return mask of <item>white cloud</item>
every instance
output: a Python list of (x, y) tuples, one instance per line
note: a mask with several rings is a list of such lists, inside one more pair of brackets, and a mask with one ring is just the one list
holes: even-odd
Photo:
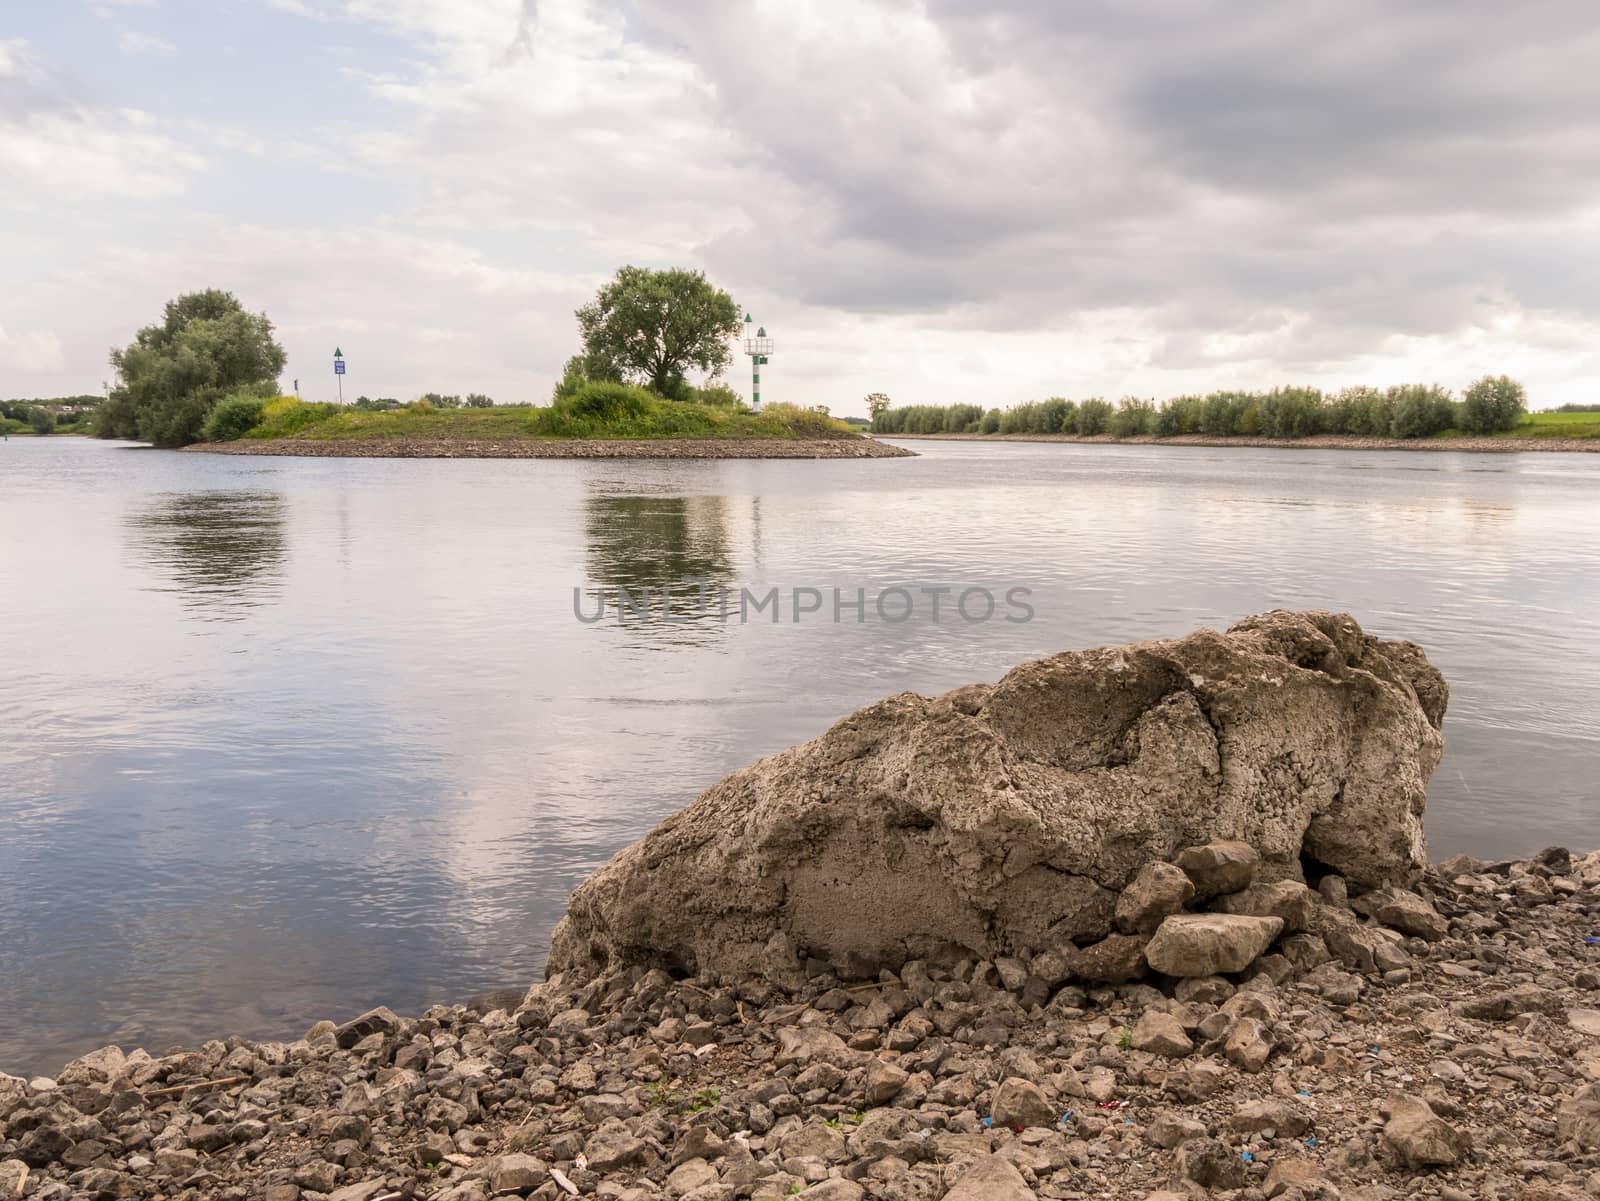
[(0, 325), (0, 364), (12, 370), (25, 373), (40, 373), (59, 372), (65, 365), (65, 354), (61, 339), (49, 330), (33, 330), (11, 335)]
[(156, 35), (137, 31), (124, 31), (119, 37), (118, 42), (119, 48), (124, 55), (137, 56), (145, 55), (154, 56), (165, 56), (175, 54), (177, 47), (170, 42)]

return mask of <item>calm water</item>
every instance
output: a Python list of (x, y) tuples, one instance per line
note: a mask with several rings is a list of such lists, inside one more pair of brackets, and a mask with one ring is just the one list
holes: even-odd
[[(1600, 456), (1316, 452), (927, 443), (920, 459), (830, 463), (643, 463), (248, 459), (166, 453), (77, 440), (11, 440), (0, 456), (0, 1070), (45, 1070), (108, 1040), (154, 1048), (229, 1032), (280, 1037), (380, 1002), (404, 1011), (534, 979), (565, 897), (586, 872), (733, 767), (818, 733), (850, 709), (902, 688), (934, 693), (1056, 650), (1176, 634), (1279, 605), (1348, 608), (1371, 630), (1419, 640), (1452, 682), (1446, 758), (1430, 793), (1432, 852), (1499, 854), (1600, 843)], [(577, 622), (571, 590), (693, 579), (734, 588), (885, 587), (1031, 587), (1033, 623), (831, 622), (831, 607), (796, 624)]]

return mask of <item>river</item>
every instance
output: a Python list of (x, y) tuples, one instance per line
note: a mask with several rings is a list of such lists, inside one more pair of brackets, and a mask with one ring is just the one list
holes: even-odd
[[(1058, 650), (1173, 635), (1274, 607), (1344, 608), (1375, 633), (1418, 640), (1452, 684), (1446, 756), (1429, 792), (1431, 852), (1512, 856), (1551, 844), (1600, 845), (1600, 457), (917, 442), (917, 459), (830, 462), (450, 461), (253, 458), (171, 453), (77, 439), (15, 439), (0, 451), (0, 1071), (44, 1071), (107, 1041), (152, 1049), (232, 1033), (286, 1038), (381, 1002), (403, 1012), (534, 979), (568, 892), (588, 871), (731, 769), (820, 732), (851, 709), (900, 689), (936, 693)], [(690, 582), (703, 580), (711, 603), (586, 622), (601, 591)], [(783, 612), (738, 616), (776, 587)]]

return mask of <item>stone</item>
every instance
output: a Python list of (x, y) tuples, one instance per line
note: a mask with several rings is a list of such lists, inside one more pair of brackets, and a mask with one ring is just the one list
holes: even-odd
[(943, 1201), (1035, 1201), (1035, 1194), (1017, 1168), (1007, 1159), (999, 1155), (990, 1155), (974, 1161), (944, 1196)]
[(901, 1090), (909, 1078), (909, 1074), (897, 1065), (876, 1059), (867, 1069), (865, 1084), (865, 1093), (867, 1102), (872, 1105), (883, 1105), (893, 1099)]
[(1353, 902), (1353, 907), (1367, 914), (1383, 925), (1407, 935), (1419, 937), (1431, 942), (1441, 941), (1448, 934), (1449, 924), (1425, 899), (1409, 891), (1391, 887), (1370, 893)]
[(1054, 1128), (1060, 1115), (1041, 1089), (1031, 1082), (1013, 1077), (1005, 1080), (996, 1089), (991, 1107), (991, 1118), (996, 1127), (1016, 1129), (1031, 1127)]
[(1384, 1145), (1396, 1154), (1404, 1165), (1412, 1169), (1435, 1166), (1449, 1166), (1458, 1163), (1470, 1147), (1469, 1140), (1446, 1121), (1438, 1116), (1424, 1099), (1408, 1096), (1397, 1096), (1389, 1102), (1390, 1116), (1383, 1129), (1382, 1138)]
[(862, 1186), (852, 1181), (840, 1178), (833, 1178), (818, 1183), (803, 1191), (799, 1196), (810, 1201), (862, 1201), (866, 1194)]
[(778, 1031), (780, 1045), (776, 1063), (780, 1067), (796, 1064), (808, 1064), (814, 1061), (837, 1064), (850, 1062), (854, 1055), (841, 1038), (830, 1031), (814, 1027), (785, 1027)]
[(632, 1133), (624, 1122), (614, 1118), (602, 1125), (587, 1142), (584, 1151), (591, 1169), (597, 1172), (607, 1172), (643, 1163), (648, 1153), (648, 1146)]
[(1461, 1004), (1458, 1011), (1464, 1016), (1481, 1020), (1502, 1021), (1528, 1013), (1549, 1013), (1556, 1007), (1557, 1002), (1547, 989), (1530, 983), (1500, 990), (1474, 998)]
[(1245, 1017), (1235, 1022), (1224, 1043), (1224, 1057), (1247, 1072), (1255, 1073), (1261, 1071), (1270, 1057), (1273, 1047), (1272, 1041), (1262, 1023), (1255, 1018)]
[(1416, 646), (1367, 635), (1348, 614), (1277, 612), (1172, 640), (1061, 654), (1014, 668), (997, 684), (968, 686), (934, 699), (902, 693), (848, 716), (819, 738), (732, 773), (580, 884), (554, 934), (546, 971), (589, 979), (617, 966), (659, 967), (731, 982), (795, 969), (795, 946), (822, 963), (866, 962), (888, 967), (957, 950), (987, 960), (1100, 939), (1112, 931), (1115, 895), (1147, 865), (1184, 846), (1208, 896), (1251, 883), (1234, 855), (1217, 862), (1216, 840), (1235, 840), (1256, 850), (1264, 879), (1293, 878), (1307, 855), (1366, 889), (1411, 884), (1425, 866), (1424, 787), (1440, 756), (1447, 687)]
[(548, 1177), (548, 1166), (541, 1160), (531, 1155), (517, 1153), (500, 1156), (493, 1164), (490, 1173), (491, 1189), (495, 1192), (515, 1190), (530, 1190), (543, 1183)]
[(1259, 852), (1245, 841), (1219, 840), (1203, 845), (1186, 848), (1174, 859), (1174, 864), (1185, 873), (1194, 886), (1194, 899), (1202, 902), (1221, 895), (1241, 892), (1253, 883), (1261, 858)]
[(1193, 1053), (1194, 1046), (1178, 1019), (1171, 1014), (1156, 1010), (1147, 1010), (1136, 1023), (1131, 1033), (1131, 1044), (1134, 1049), (1170, 1058), (1180, 1058)]
[(0, 1160), (0, 1201), (19, 1201), (23, 1194), (27, 1179), (30, 1173), (29, 1166), (19, 1159)]
[(1179, 978), (1174, 988), (1174, 996), (1180, 1002), (1194, 1004), (1216, 1005), (1226, 1000), (1235, 993), (1234, 985), (1220, 976), (1204, 976)]
[(1165, 918), (1182, 911), (1195, 895), (1194, 886), (1187, 874), (1176, 866), (1158, 861), (1144, 865), (1119, 896), (1114, 909), (1113, 919), (1118, 931), (1124, 935), (1141, 934), (1147, 936), (1153, 933)]
[(1557, 1126), (1560, 1137), (1574, 1142), (1584, 1151), (1600, 1151), (1600, 1086), (1591, 1084), (1585, 1086), (1569, 1101), (1562, 1105), (1558, 1113)]
[(1291, 1189), (1298, 1189), (1306, 1198), (1324, 1195), (1328, 1188), (1327, 1178), (1321, 1165), (1313, 1160), (1292, 1157), (1272, 1160), (1263, 1187), (1268, 1198), (1278, 1198)]
[(1190, 1139), (1206, 1137), (1209, 1133), (1205, 1124), (1196, 1120), (1182, 1117), (1164, 1111), (1149, 1123), (1145, 1131), (1145, 1138), (1156, 1146), (1165, 1149), (1171, 1149)]
[(1153, 969), (1170, 976), (1199, 977), (1243, 971), (1264, 952), (1283, 929), (1284, 924), (1281, 918), (1218, 914), (1196, 914), (1170, 916), (1162, 924), (1144, 950), (1145, 959)]
[(1216, 898), (1209, 906), (1214, 912), (1254, 917), (1275, 917), (1283, 921), (1283, 934), (1292, 934), (1308, 929), (1319, 895), (1303, 884), (1289, 879), (1272, 883), (1254, 884), (1241, 891)]
[(1229, 1128), (1240, 1132), (1262, 1134), (1270, 1132), (1276, 1137), (1298, 1138), (1312, 1129), (1313, 1121), (1311, 1113), (1304, 1105), (1283, 1098), (1269, 1098), (1243, 1104), (1228, 1121)]
[(391, 1010), (379, 1006), (335, 1028), (332, 1035), (340, 1049), (351, 1049), (365, 1038), (375, 1034), (393, 1034), (400, 1029), (400, 1020)]
[(1245, 1176), (1244, 1163), (1238, 1152), (1221, 1140), (1209, 1136), (1185, 1141), (1177, 1149), (1177, 1168), (1180, 1176), (1208, 1189), (1237, 1189), (1243, 1185)]
[(1078, 978), (1092, 983), (1121, 984), (1145, 974), (1146, 966), (1144, 954), (1145, 939), (1137, 936), (1111, 934), (1097, 942), (1078, 950), (1071, 960), (1071, 973)]
[(696, 1190), (717, 1183), (718, 1178), (716, 1169), (704, 1159), (694, 1158), (685, 1161), (672, 1170), (665, 1182), (666, 1190), (670, 1197), (679, 1198)]
[(1578, 1032), (1593, 1038), (1600, 1038), (1600, 1010), (1575, 1008), (1568, 1011), (1567, 1022), (1570, 1027)]

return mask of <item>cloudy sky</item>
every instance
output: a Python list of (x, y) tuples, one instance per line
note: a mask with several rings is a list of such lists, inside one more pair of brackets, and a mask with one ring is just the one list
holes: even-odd
[(4, 0), (0, 31), (0, 397), (99, 391), (107, 353), (181, 290), (223, 286), (275, 320), (305, 395), (332, 395), (331, 351), (346, 352), (350, 391), (407, 398), (433, 389), (541, 401), (577, 340), (571, 312), (621, 263), (702, 267), (779, 339), (763, 392), (847, 414), (873, 389), (899, 401), (1009, 403), (1046, 395), (1161, 395), (1216, 386), (1433, 380), (1457, 388), (1488, 370), (1522, 377), (1537, 407), (1600, 399), (1600, 20), (1594, 1), (1328, 0), (1255, 7), (1214, 0), (772, 0)]

